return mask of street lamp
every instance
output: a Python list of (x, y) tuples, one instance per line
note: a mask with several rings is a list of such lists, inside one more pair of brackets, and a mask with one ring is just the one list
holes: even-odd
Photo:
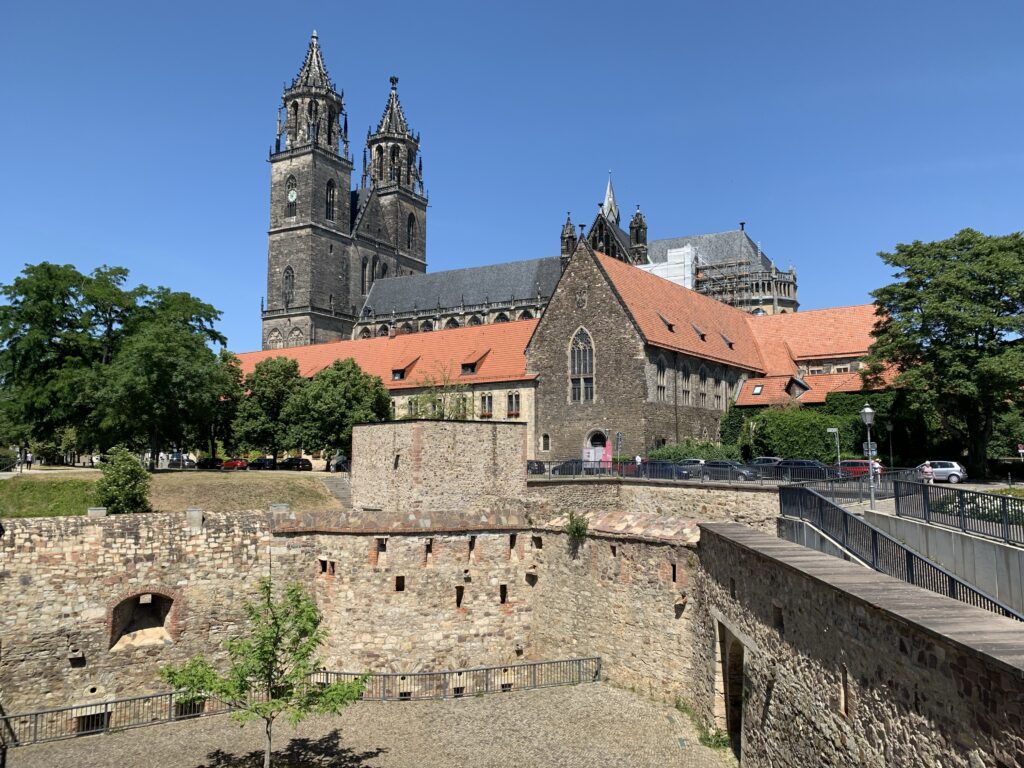
[(840, 442), (839, 429), (834, 427), (826, 428), (826, 432), (834, 435), (835, 437), (837, 456), (837, 468), (838, 470), (841, 463)]
[(860, 412), (860, 416), (867, 429), (867, 440), (866, 451), (869, 462), (869, 473), (870, 510), (874, 511), (875, 507), (875, 495), (874, 474), (873, 453), (871, 449), (871, 427), (874, 421), (875, 415), (875, 411), (866, 403), (864, 407)]
[(893, 450), (893, 436), (894, 424), (890, 421), (886, 421), (885, 427), (887, 431), (889, 436), (890, 450), (890, 471), (895, 466)]

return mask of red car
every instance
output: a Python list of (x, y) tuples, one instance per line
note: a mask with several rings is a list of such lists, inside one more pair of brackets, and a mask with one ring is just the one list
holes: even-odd
[(227, 470), (244, 470), (248, 468), (248, 463), (245, 459), (237, 458), (230, 458), (232, 459), (225, 460), (222, 465), (222, 469)]
[[(834, 467), (849, 476), (856, 477), (868, 474), (870, 464), (869, 460), (843, 460)], [(876, 470), (878, 474), (885, 474), (885, 469), (876, 461), (877, 468)]]

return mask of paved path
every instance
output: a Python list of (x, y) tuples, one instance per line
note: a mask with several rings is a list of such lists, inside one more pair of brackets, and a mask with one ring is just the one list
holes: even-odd
[[(556, 766), (567, 768), (734, 768), (737, 764), (728, 753), (700, 746), (692, 725), (680, 712), (603, 683), (442, 701), (357, 703), (336, 717), (311, 718), (295, 729), (282, 721), (276, 728), (275, 764), (313, 768), (447, 768), (451, 766), (541, 768)], [(170, 766), (189, 768), (248, 768), (262, 765), (262, 727), (254, 723), (241, 728), (224, 716), (213, 717), (14, 749), (9, 754), (8, 768), (52, 768), (56, 766), (90, 766), (94, 768), (120, 768)]]

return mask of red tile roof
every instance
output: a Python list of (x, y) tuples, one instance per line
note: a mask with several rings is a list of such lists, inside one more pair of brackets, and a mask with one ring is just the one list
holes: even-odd
[(873, 341), (871, 333), (876, 321), (874, 304), (852, 306), (774, 315), (754, 316), (748, 315), (747, 319), (761, 349), (762, 357), (769, 375), (795, 374), (797, 370), (796, 362), (817, 359), (844, 358), (857, 358), (865, 356)]
[(757, 372), (766, 372), (756, 338), (747, 322), (750, 316), (742, 311), (601, 253), (595, 253), (596, 258), (649, 344)]
[[(736, 400), (736, 406), (752, 406), (778, 404), (786, 401), (789, 397), (787, 388), (793, 377), (788, 375), (765, 377), (747, 379), (742, 385)], [(755, 396), (754, 391), (757, 386), (761, 386), (761, 391)]]
[[(444, 379), (460, 384), (486, 383), (531, 380), (536, 377), (526, 372), (525, 346), (539, 320), (526, 320), (399, 335), (393, 338), (379, 337), (244, 353), (238, 355), (244, 374), (250, 373), (258, 362), (273, 357), (288, 357), (297, 360), (301, 375), (309, 377), (336, 361), (351, 358), (366, 372), (380, 377), (389, 390), (403, 390), (422, 386), (428, 378), (437, 382)], [(468, 360), (476, 362), (476, 373), (462, 375), (462, 363)], [(405, 378), (398, 381), (392, 380), (392, 371), (405, 369)]]
[[(817, 404), (824, 403), (828, 394), (832, 392), (860, 392), (865, 390), (860, 372), (854, 372), (823, 374), (811, 374), (798, 379), (810, 388), (805, 391), (799, 385), (796, 390), (801, 393), (795, 398), (802, 404)], [(760, 406), (784, 403), (790, 396), (787, 391), (787, 385), (797, 377), (786, 375), (747, 379), (743, 384), (735, 402), (739, 406)], [(885, 387), (890, 386), (896, 375), (895, 369), (888, 369), (881, 377)], [(758, 395), (753, 394), (755, 388), (760, 385), (762, 389)]]

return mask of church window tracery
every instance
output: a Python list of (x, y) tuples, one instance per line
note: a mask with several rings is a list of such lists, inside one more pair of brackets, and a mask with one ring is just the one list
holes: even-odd
[(593, 402), (594, 396), (594, 353), (592, 340), (588, 332), (581, 327), (573, 338), (570, 348), (570, 384), (571, 402)]
[(325, 213), (325, 219), (333, 221), (335, 218), (335, 185), (333, 180), (328, 180), (326, 188)]
[(411, 250), (415, 247), (417, 235), (417, 224), (415, 216), (410, 213), (407, 220), (407, 248)]
[(283, 301), (286, 307), (291, 305), (294, 300), (294, 271), (291, 266), (287, 266), (284, 271), (283, 282)]

